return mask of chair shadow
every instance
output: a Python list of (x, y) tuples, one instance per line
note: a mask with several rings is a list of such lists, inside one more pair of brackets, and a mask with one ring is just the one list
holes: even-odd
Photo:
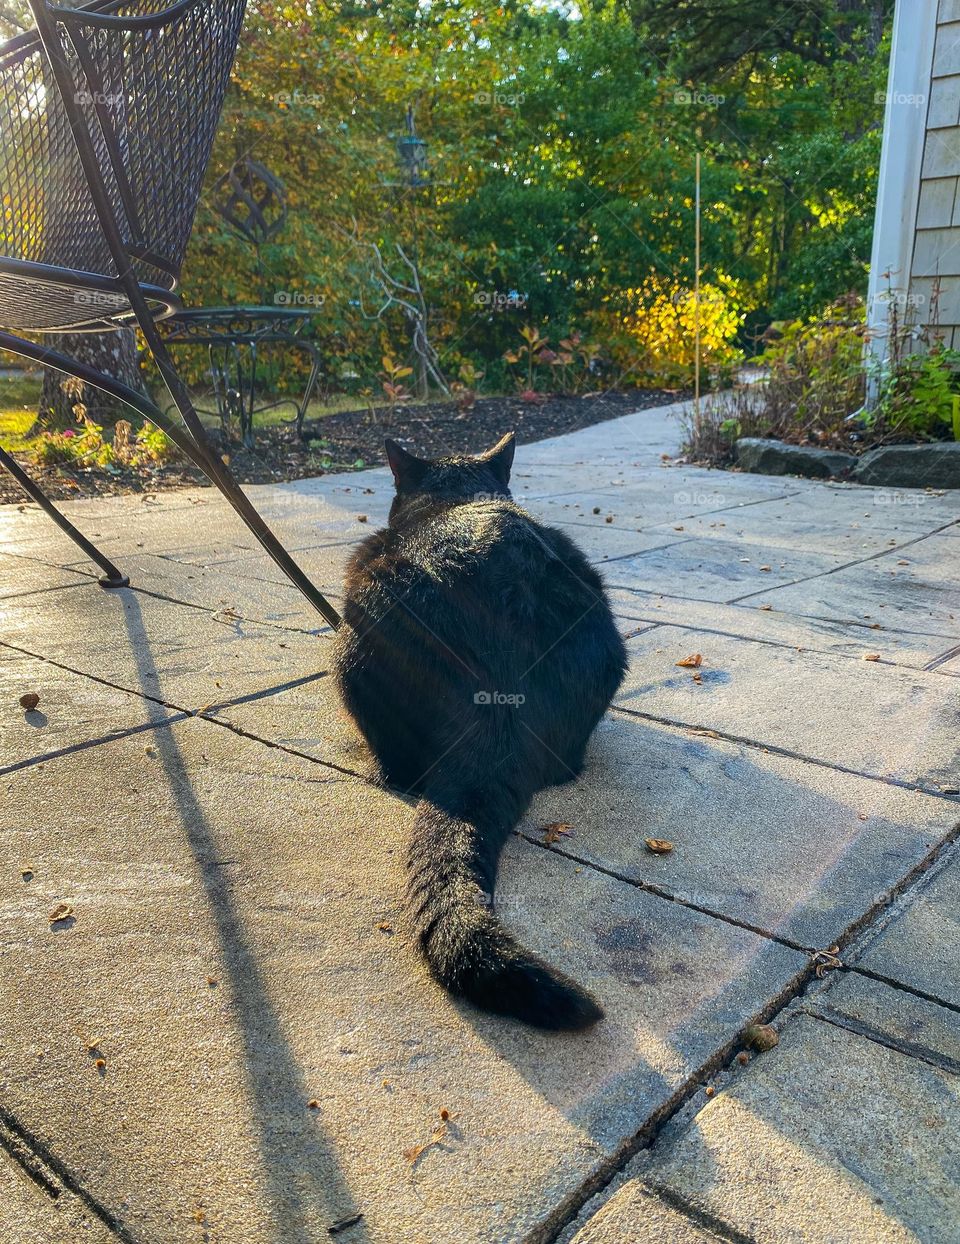
[[(188, 768), (173, 729), (165, 728), (167, 711), (153, 700), (145, 701), (158, 726), (152, 737), (183, 827), (186, 843), (197, 866), (220, 946), (244, 1054), (256, 1138), (262, 1158), (276, 1244), (313, 1244), (330, 1237), (329, 1228), (338, 1224), (337, 1237), (354, 1244), (369, 1239), (359, 1209), (339, 1166), (335, 1146), (325, 1140), (317, 1119), (310, 1120), (317, 1139), (302, 1146), (298, 1156), (300, 1180), (290, 1181), (291, 1135), (299, 1145), (310, 1093), (293, 1050), (283, 1036), (283, 1022), (270, 998), (262, 966), (246, 932), (243, 918), (223, 867), (216, 825), (207, 817), (194, 792)], [(123, 616), (144, 694), (156, 697), (160, 676), (152, 657), (137, 593), (123, 590)]]

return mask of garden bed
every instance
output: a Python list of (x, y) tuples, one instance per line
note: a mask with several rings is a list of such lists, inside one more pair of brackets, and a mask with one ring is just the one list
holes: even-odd
[[(282, 425), (257, 429), (255, 450), (224, 442), (218, 430), (210, 432), (221, 451), (229, 456), (231, 468), (241, 483), (271, 483), (384, 464), (383, 441), (387, 436), (399, 439), (413, 452), (425, 456), (478, 451), (492, 446), (506, 431), (514, 430), (521, 445), (556, 436), (640, 410), (678, 401), (685, 395), (676, 391), (646, 390), (568, 396), (551, 395), (539, 403), (512, 397), (481, 398), (467, 411), (450, 401), (338, 412), (305, 424), (305, 441), (299, 441), (290, 426)], [(162, 466), (125, 467), (71, 464), (40, 468), (29, 451), (14, 455), (53, 499), (153, 491), (207, 482), (201, 473), (178, 459)], [(27, 499), (12, 479), (0, 469), (0, 503), (22, 503)]]

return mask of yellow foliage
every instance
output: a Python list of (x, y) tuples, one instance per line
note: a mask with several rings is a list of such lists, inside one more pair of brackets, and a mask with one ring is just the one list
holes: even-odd
[(694, 376), (697, 324), (699, 319), (701, 369), (704, 380), (728, 372), (743, 356), (734, 343), (744, 318), (733, 282), (701, 285), (698, 309), (693, 288), (650, 275), (639, 287), (621, 291), (616, 298), (608, 300), (594, 327), (626, 383), (655, 386), (691, 384)]

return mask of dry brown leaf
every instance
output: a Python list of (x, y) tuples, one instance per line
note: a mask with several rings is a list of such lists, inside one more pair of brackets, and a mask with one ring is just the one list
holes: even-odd
[(554, 822), (546, 825), (542, 827), (541, 831), (545, 835), (543, 840), (546, 845), (551, 845), (559, 841), (561, 837), (570, 836), (573, 828), (572, 824), (563, 822)]
[(876, 662), (881, 660), (880, 654), (876, 653), (868, 653), (863, 655), (863, 659), (866, 661)]
[(449, 1112), (446, 1112), (446, 1118), (442, 1117), (445, 1113), (441, 1111), (441, 1121), (434, 1129), (430, 1139), (424, 1143), (412, 1146), (404, 1151), (403, 1156), (412, 1166), (429, 1149), (441, 1143), (447, 1134), (448, 1126)]
[(647, 838), (645, 844), (648, 850), (654, 854), (666, 854), (672, 852), (674, 848), (673, 842), (661, 839)]
[(51, 912), (48, 918), (51, 925), (67, 919), (73, 915), (73, 910), (72, 906), (66, 903), (59, 903)]
[(695, 653), (676, 662), (676, 666), (682, 668), (699, 668), (702, 664), (703, 659), (701, 653)]

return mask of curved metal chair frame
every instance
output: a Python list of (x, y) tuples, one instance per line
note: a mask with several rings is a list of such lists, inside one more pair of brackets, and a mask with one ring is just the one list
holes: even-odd
[[(277, 565), (333, 628), (340, 616), (299, 567), (259, 515), (209, 441), (186, 387), (174, 366), (155, 322), (181, 309), (176, 287), (240, 32), (245, 0), (99, 0), (74, 8), (57, 7), (46, 0), (28, 0), (37, 27), (0, 47), (0, 177), (6, 197), (0, 213), (0, 325), (32, 333), (112, 331), (132, 324), (140, 329), (183, 423), (167, 417), (149, 397), (79, 361), (7, 331), (0, 332), (0, 347), (73, 376), (121, 401), (164, 430), (181, 451), (216, 485)], [(129, 580), (62, 515), (8, 453), (0, 449), (0, 464), (103, 571), (104, 587), (126, 586)]]

